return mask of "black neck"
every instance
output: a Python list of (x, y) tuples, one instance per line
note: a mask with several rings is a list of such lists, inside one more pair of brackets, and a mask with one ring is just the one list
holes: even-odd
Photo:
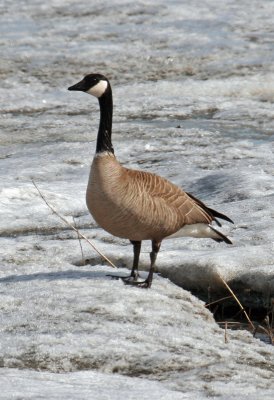
[(96, 153), (107, 151), (113, 153), (114, 151), (111, 140), (112, 120), (113, 107), (112, 96), (112, 91), (109, 83), (106, 92), (99, 98), (100, 112), (100, 121), (97, 139)]

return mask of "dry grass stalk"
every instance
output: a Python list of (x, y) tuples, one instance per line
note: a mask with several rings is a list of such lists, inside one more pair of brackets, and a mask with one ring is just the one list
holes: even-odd
[(269, 316), (267, 315), (264, 321), (265, 322), (267, 327), (266, 331), (269, 337), (271, 344), (274, 344), (273, 325), (272, 327), (273, 322), (273, 318), (271, 324), (270, 323)]
[(225, 325), (229, 326), (229, 325), (233, 327), (234, 326), (238, 327), (236, 328), (238, 329), (242, 328), (243, 329), (247, 329), (247, 323), (236, 321), (230, 321), (227, 320), (223, 321), (218, 321), (218, 324), (221, 325)]
[(246, 318), (253, 330), (253, 331), (255, 330), (255, 326), (254, 325), (250, 319), (244, 308), (237, 297), (229, 286), (220, 275), (219, 277), (225, 286), (231, 294), (238, 304), (241, 310), (244, 314)]
[(259, 331), (263, 332), (263, 333), (269, 340), (270, 344), (274, 345), (274, 338), (273, 333), (268, 327), (266, 328), (263, 326), (259, 324), (256, 327), (254, 333), (253, 331), (253, 336), (256, 337), (256, 334), (260, 332)]
[(49, 204), (45, 197), (41, 192), (33, 179), (32, 182), (34, 186), (38, 192), (40, 196), (45, 203), (55, 215), (59, 217), (63, 222), (78, 234), (78, 239), (79, 237), (85, 240), (104, 260), (108, 262), (108, 264), (114, 268), (117, 268), (102, 252), (98, 250), (96, 246), (84, 235), (61, 215)]
[(225, 297), (224, 297), (220, 299), (213, 301), (209, 303), (207, 303), (206, 302), (205, 307), (210, 307), (212, 305), (231, 298), (234, 296), (227, 296)]
[[(269, 326), (265, 327), (260, 324), (256, 324), (254, 331), (252, 333), (254, 338), (259, 333), (261, 333), (266, 337), (269, 339), (270, 344), (274, 345), (274, 334), (273, 329), (269, 330)], [(230, 329), (236, 329), (247, 330), (248, 328), (247, 323), (235, 321), (218, 321), (219, 325), (224, 327), (230, 327)], [(268, 325), (267, 321), (263, 321), (267, 324)]]
[(78, 230), (77, 235), (78, 235), (78, 239), (80, 247), (82, 258), (82, 263), (83, 267), (85, 265), (85, 261), (83, 249), (82, 245), (81, 238), (79, 235), (79, 231), (76, 224), (75, 218), (73, 216), (74, 225), (77, 230)]

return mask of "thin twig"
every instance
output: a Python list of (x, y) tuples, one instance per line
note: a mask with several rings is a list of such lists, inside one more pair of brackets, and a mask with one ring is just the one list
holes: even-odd
[(77, 234), (78, 235), (78, 239), (80, 247), (82, 258), (82, 262), (83, 266), (85, 265), (85, 261), (83, 249), (82, 245), (81, 238), (79, 235), (79, 231), (77, 227), (76, 222), (74, 216), (73, 217), (74, 225), (77, 230), (78, 230)]
[(267, 328), (266, 330), (268, 334), (269, 338), (271, 342), (272, 345), (273, 343), (273, 339), (272, 326), (270, 324), (269, 317), (268, 314), (265, 318), (264, 322), (266, 323)]
[(37, 186), (34, 180), (31, 181), (38, 192), (40, 196), (45, 203), (51, 210), (54, 214), (58, 216), (61, 220), (78, 234), (78, 237), (80, 237), (89, 243), (94, 250), (105, 260), (114, 268), (117, 268), (104, 254), (100, 252), (94, 244), (84, 235), (61, 215), (49, 204), (45, 197)]
[(238, 325), (245, 326), (245, 323), (236, 321), (229, 321), (225, 320), (227, 321), (218, 321), (217, 323), (220, 325), (226, 325), (224, 324), (231, 325)]
[(221, 276), (219, 276), (221, 280), (236, 301), (240, 307), (244, 314), (247, 320), (251, 326), (253, 330), (255, 330), (255, 326), (254, 325), (250, 319), (244, 308), (237, 297), (229, 286), (224, 280)]
[(224, 297), (220, 299), (213, 301), (209, 303), (205, 304), (205, 307), (208, 307), (216, 303), (218, 303), (224, 300), (226, 300), (231, 298), (234, 296), (228, 296)]

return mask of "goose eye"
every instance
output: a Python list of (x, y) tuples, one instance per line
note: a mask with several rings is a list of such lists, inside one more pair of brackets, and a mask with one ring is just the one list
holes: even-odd
[(99, 83), (99, 79), (95, 77), (93, 79), (92, 77), (91, 84), (93, 86), (94, 86), (98, 84)]
[(95, 85), (99, 82), (98, 78), (94, 77), (87, 77), (84, 79), (87, 84), (90, 85), (94, 86)]

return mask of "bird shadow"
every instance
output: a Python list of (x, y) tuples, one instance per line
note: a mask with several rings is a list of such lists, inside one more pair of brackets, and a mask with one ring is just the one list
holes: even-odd
[(62, 280), (93, 279), (111, 279), (107, 276), (110, 272), (105, 270), (99, 271), (98, 270), (94, 271), (79, 271), (70, 269), (65, 271), (45, 272), (36, 273), (32, 274), (12, 275), (7, 276), (0, 279), (0, 283), (14, 283), (34, 281), (52, 281)]

